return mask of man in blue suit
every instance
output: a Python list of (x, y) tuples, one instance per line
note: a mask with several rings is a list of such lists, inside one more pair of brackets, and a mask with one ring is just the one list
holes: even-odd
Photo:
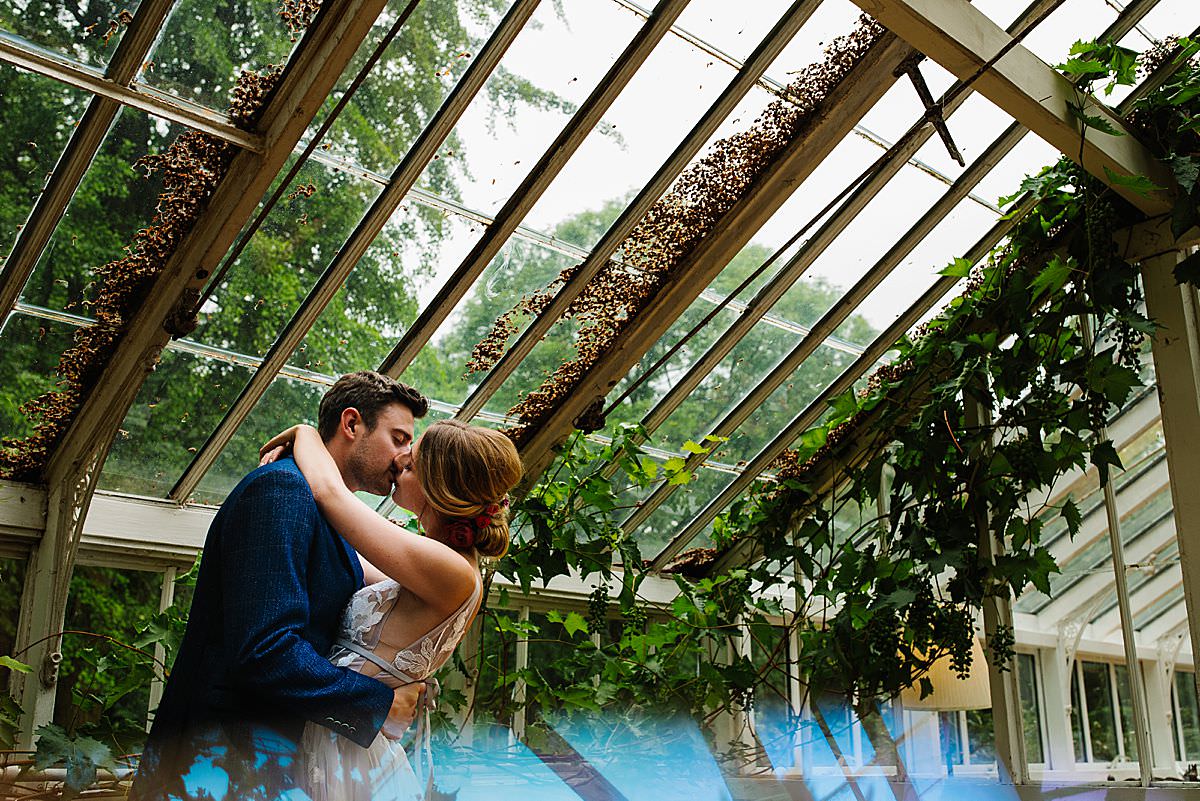
[[(321, 516), (308, 485), (291, 457), (255, 469), (230, 493), (207, 534), (187, 628), (150, 731), (131, 798), (158, 799), (223, 795), (227, 798), (277, 798), (300, 784), (294, 773), (296, 750), (305, 722), (314, 721), (366, 747), (383, 728), (386, 736), (400, 736), (413, 718), (420, 685), (393, 690), (377, 680), (331, 664), (327, 657), (349, 596), (364, 585), (364, 567), (355, 551)], [(387, 496), (400, 470), (410, 462), (415, 420), (428, 412), (428, 401), (419, 392), (379, 373), (363, 372), (342, 376), (321, 400), (318, 427), (349, 488)]]

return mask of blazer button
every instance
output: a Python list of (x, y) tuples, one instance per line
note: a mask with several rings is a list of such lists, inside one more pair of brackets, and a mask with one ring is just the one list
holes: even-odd
[(351, 733), (355, 733), (356, 731), (356, 727), (350, 725), (349, 730)]

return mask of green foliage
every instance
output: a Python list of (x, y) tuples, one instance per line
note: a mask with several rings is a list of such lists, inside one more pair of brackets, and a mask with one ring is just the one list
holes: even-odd
[(90, 737), (69, 735), (61, 726), (47, 725), (39, 728), (36, 733), (38, 737), (34, 762), (34, 769), (41, 770), (52, 767), (66, 767), (65, 787), (61, 797), (70, 798), (78, 796), (81, 791), (90, 787), (96, 782), (98, 768), (114, 772), (118, 767), (110, 747)]

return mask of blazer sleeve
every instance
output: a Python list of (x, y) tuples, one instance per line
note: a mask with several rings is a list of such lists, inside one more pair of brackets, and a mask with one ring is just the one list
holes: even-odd
[(222, 545), (222, 590), (227, 613), (224, 623), (229, 651), (233, 656), (233, 680), (240, 690), (271, 700), (281, 708), (326, 727), (365, 747), (370, 744), (383, 724), (393, 699), (393, 691), (381, 682), (351, 670), (333, 665), (300, 635), (309, 620), (309, 600), (306, 579), (309, 547), (318, 525), (318, 512), (309, 487), (300, 475), (283, 470), (266, 471), (249, 483), (236, 501)]

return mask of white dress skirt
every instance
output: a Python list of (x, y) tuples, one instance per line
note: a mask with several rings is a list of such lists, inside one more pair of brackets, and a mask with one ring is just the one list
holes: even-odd
[[(419, 711), (412, 755), (398, 742), (379, 734), (366, 749), (322, 726), (307, 722), (300, 745), (305, 788), (313, 801), (419, 801), (426, 798), (434, 778), (429, 738), (429, 707), (437, 688), (432, 685), (425, 695), (424, 709)], [(329, 658), (334, 664), (366, 673), (392, 687), (425, 680), (446, 663), (462, 636), (481, 595), (481, 584), (477, 583), (475, 591), (449, 618), (398, 652), (390, 662), (372, 653), (401, 588), (397, 582), (387, 579), (357, 590), (344, 612), (339, 637)], [(379, 669), (374, 673), (362, 667), (369, 661)]]

